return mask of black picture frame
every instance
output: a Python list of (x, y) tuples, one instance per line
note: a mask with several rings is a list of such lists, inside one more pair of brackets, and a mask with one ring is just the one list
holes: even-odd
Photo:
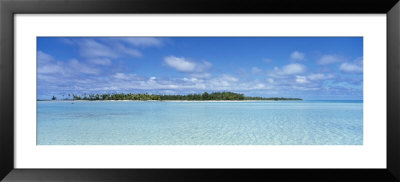
[[(400, 3), (396, 0), (388, 0), (384, 1), (372, 0), (305, 0), (301, 1), (287, 0), (221, 0), (217, 1), (207, 0), (89, 0), (0, 0), (0, 89), (0, 179), (7, 181), (226, 181), (231, 179), (245, 181), (400, 181), (400, 112), (399, 108), (400, 100), (399, 96), (400, 60)], [(315, 14), (324, 13), (381, 13), (387, 15), (387, 145), (387, 169), (381, 169), (14, 169), (14, 15), (26, 13), (67, 13), (71, 14), (102, 13), (186, 13), (192, 14), (197, 13), (203, 14), (210, 13), (231, 13), (235, 14), (254, 13), (260, 14), (271, 13), (311, 13)]]

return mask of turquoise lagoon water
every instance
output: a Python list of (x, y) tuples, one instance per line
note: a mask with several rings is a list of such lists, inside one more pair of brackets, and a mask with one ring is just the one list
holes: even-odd
[(37, 145), (44, 145), (363, 145), (363, 101), (259, 101), (249, 102), (245, 101), (233, 102), (160, 102), (138, 101), (38, 101), (37, 106)]

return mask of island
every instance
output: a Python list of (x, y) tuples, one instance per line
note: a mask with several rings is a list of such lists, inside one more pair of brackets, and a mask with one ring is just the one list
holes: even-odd
[[(175, 101), (173, 100), (181, 101), (179, 100), (186, 101), (210, 101), (229, 100), (233, 101), (238, 100), (238, 101), (242, 100), (269, 100), (274, 101), (287, 100), (291, 101), (292, 100), (296, 101), (303, 100), (300, 98), (296, 98), (274, 97), (256, 97), (244, 96), (244, 94), (237, 93), (231, 92), (213, 92), (211, 93), (205, 92), (201, 94), (176, 95), (167, 95), (140, 93), (137, 94), (133, 93), (124, 93), (102, 94), (86, 94), (80, 95), (72, 94), (68, 94), (69, 98), (59, 99), (62, 100), (86, 100), (90, 101), (101, 100), (130, 100), (153, 101)], [(54, 95), (50, 100), (58, 100)]]

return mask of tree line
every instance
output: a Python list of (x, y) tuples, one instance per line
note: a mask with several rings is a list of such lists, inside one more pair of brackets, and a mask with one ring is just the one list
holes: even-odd
[[(201, 94), (176, 95), (171, 95), (149, 94), (146, 93), (142, 94), (125, 93), (103, 94), (84, 94), (82, 95), (70, 94), (67, 95), (72, 96), (72, 100), (92, 100), (90, 101), (97, 100), (160, 100), (158, 101), (167, 100), (184, 100), (195, 101), (200, 100), (198, 101), (205, 100), (276, 100), (303, 100), (299, 98), (270, 97), (267, 98), (263, 97), (254, 97), (244, 96), (244, 94), (237, 93), (231, 92), (213, 92), (211, 93), (205, 92)], [(56, 100), (56, 97), (52, 96), (51, 100)], [(69, 100), (68, 98), (63, 100)]]

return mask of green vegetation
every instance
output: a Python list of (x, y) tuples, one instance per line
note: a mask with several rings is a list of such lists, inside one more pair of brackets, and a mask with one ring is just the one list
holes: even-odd
[(83, 94), (83, 96), (72, 94), (72, 99), (75, 100), (187, 100), (192, 101), (215, 100), (276, 100), (274, 101), (281, 100), (303, 100), (299, 98), (293, 98), (273, 97), (269, 98), (259, 97), (249, 97), (242, 94), (231, 92), (216, 92), (210, 93), (204, 92), (203, 94), (199, 94), (177, 95), (166, 95), (146, 94), (148, 93), (142, 94), (134, 94), (130, 93), (126, 94), (122, 93), (110, 94), (88, 94), (90, 95)]

